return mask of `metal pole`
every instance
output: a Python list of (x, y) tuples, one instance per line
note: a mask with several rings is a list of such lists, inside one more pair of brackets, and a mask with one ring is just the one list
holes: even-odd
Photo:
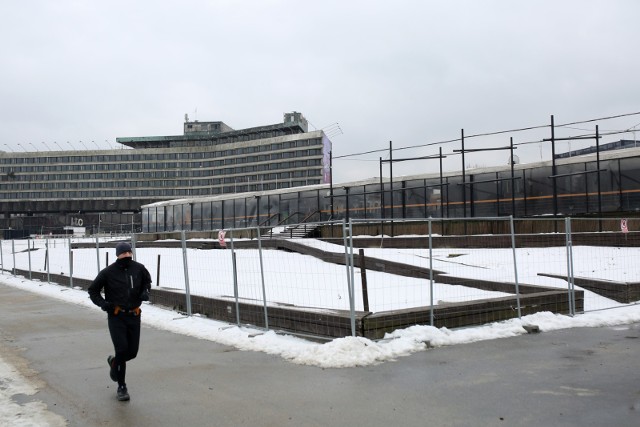
[(182, 246), (183, 258), (184, 274), (185, 278), (185, 291), (187, 311), (187, 316), (192, 316), (191, 304), (190, 295), (189, 281), (188, 270), (187, 256), (186, 247), (186, 235), (185, 230), (182, 230), (181, 233)]
[[(464, 154), (465, 150), (464, 143), (464, 129), (461, 129), (461, 147), (462, 169), (462, 180), (463, 202), (463, 217), (466, 218), (466, 184), (465, 163), (465, 158)], [(466, 220), (465, 222), (465, 228), (466, 226)], [(466, 227), (465, 229), (465, 235), (466, 233)]]
[(157, 257), (157, 267), (156, 278), (157, 276), (156, 282), (156, 286), (159, 287), (160, 285), (161, 273), (160, 275), (161, 269), (161, 254), (158, 254)]
[(513, 137), (511, 137), (510, 140), (510, 151), (511, 155), (510, 159), (511, 181), (512, 203), (511, 201), (512, 207), (512, 215), (516, 217), (515, 204), (515, 186), (514, 163), (514, 152)]
[(232, 251), (231, 256), (232, 254), (232, 266), (234, 285), (234, 291), (236, 310), (236, 322), (238, 327), (240, 327), (239, 303), (238, 298), (237, 275), (237, 264), (236, 253)]
[(601, 183), (600, 162), (599, 131), (599, 127), (600, 126), (596, 125), (596, 143), (597, 165), (597, 179), (598, 201), (599, 228), (600, 233), (602, 231), (602, 211), (601, 188)]
[(349, 230), (350, 264), (351, 272), (350, 295), (350, 312), (351, 322), (352, 336), (356, 336), (355, 315), (355, 290), (354, 281), (355, 283), (354, 270), (353, 241), (352, 222), (350, 218), (349, 223)]
[(432, 219), (433, 218), (429, 217), (428, 221), (428, 225), (429, 239), (428, 237), (429, 245), (429, 265), (430, 273), (429, 271), (430, 279), (430, 326), (434, 326), (434, 322), (433, 289), (433, 276), (432, 247)]
[(47, 273), (47, 282), (50, 283), (50, 267), (49, 248), (49, 244), (48, 239), (46, 239), (45, 244), (46, 251), (45, 252), (45, 258)]
[(570, 218), (566, 216), (565, 221), (566, 247), (567, 265), (567, 273), (568, 295), (569, 315), (574, 316), (573, 299), (571, 293), (572, 273), (571, 252), (571, 241), (570, 222), (569, 224)]
[(333, 184), (332, 163), (332, 151), (330, 151), (330, 203), (330, 219), (333, 220), (334, 212), (334, 207), (333, 188)]
[(234, 293), (236, 312), (236, 321), (239, 328), (240, 326), (239, 301), (238, 283), (237, 272), (237, 261), (236, 254), (234, 248), (233, 230), (230, 230), (229, 232), (231, 253), (232, 255), (233, 278), (234, 284)]
[[(348, 249), (347, 232), (346, 221), (344, 218), (342, 225), (343, 231), (343, 242), (345, 250), (345, 262), (347, 277), (347, 284), (350, 302), (353, 298), (351, 291), (352, 288), (351, 283), (351, 277), (350, 270), (349, 253)], [(353, 335), (353, 329), (352, 332)]]
[(0, 240), (0, 263), (2, 266), (1, 270), (0, 268), (0, 273), (3, 274), (4, 274), (5, 267), (4, 264), (3, 252), (4, 240)]
[(12, 239), (12, 245), (13, 263), (12, 273), (15, 277), (16, 264), (15, 257), (15, 246), (14, 239)]
[[(441, 208), (440, 216), (442, 220), (444, 217), (444, 193), (443, 178), (442, 151), (442, 147), (439, 147), (439, 170), (440, 188), (439, 186), (440, 192), (440, 210)], [(442, 234), (442, 229), (441, 232)]]
[(28, 257), (28, 262), (29, 280), (33, 279), (32, 278), (32, 274), (31, 259), (31, 240), (29, 237), (27, 240), (27, 245), (28, 245), (27, 249)]
[(345, 251), (345, 265), (347, 269), (347, 277), (348, 289), (349, 293), (351, 291), (350, 280), (349, 264), (348, 249), (347, 235), (346, 220), (344, 219), (342, 220), (343, 238), (343, 243)]
[(73, 288), (73, 253), (71, 249), (71, 237), (67, 238), (69, 257), (69, 286)]
[(349, 198), (349, 187), (344, 187), (345, 195), (345, 210), (346, 208), (345, 217), (348, 221), (350, 218), (350, 212), (349, 203), (350, 205)]
[(262, 250), (260, 234), (260, 230), (257, 226), (257, 234), (258, 244), (259, 256), (260, 266), (261, 278), (263, 298), (264, 316), (265, 326), (266, 330), (269, 330), (268, 318), (268, 314), (266, 294), (263, 263)]
[(391, 237), (395, 236), (394, 235), (394, 203), (395, 203), (393, 183), (393, 168), (392, 145), (392, 140), (389, 143), (389, 153), (390, 175), (390, 193), (391, 201), (390, 205), (391, 211), (390, 210), (391, 228)]
[[(577, 313), (575, 297), (575, 278), (574, 274), (573, 255), (573, 249), (572, 238), (570, 241), (570, 263), (571, 285), (571, 295), (573, 311), (573, 316)], [(569, 233), (572, 234), (571, 218), (568, 218)]]
[(135, 260), (137, 260), (137, 255), (136, 250), (137, 242), (135, 234), (132, 234), (131, 238), (131, 242), (133, 258)]
[(98, 274), (101, 270), (100, 266), (100, 262), (99, 243), (99, 239), (96, 235), (95, 241), (96, 239), (96, 250), (97, 264), (97, 268)]
[[(555, 142), (555, 134), (554, 117), (555, 116), (551, 115), (551, 133), (552, 155), (552, 174), (553, 176), (557, 175), (556, 168)], [(553, 199), (554, 217), (556, 217), (558, 213), (557, 192), (557, 179), (552, 177), (553, 183), (552, 181), (553, 189)], [(554, 221), (554, 224), (557, 224), (557, 221)]]
[[(573, 257), (573, 244), (571, 240), (570, 252), (570, 256), (571, 278), (571, 286), (572, 306), (574, 311), (574, 315), (577, 314), (577, 310), (575, 296), (575, 281)], [(569, 217), (569, 230), (572, 235), (572, 221)]]
[(369, 311), (368, 292), (367, 284), (366, 271), (366, 258), (364, 253), (364, 249), (360, 248), (359, 251), (359, 265), (361, 272), (362, 291), (363, 305), (363, 309), (366, 313)]
[(511, 237), (512, 243), (513, 263), (514, 269), (515, 287), (517, 304), (517, 308), (518, 318), (521, 319), (521, 306), (519, 289), (518, 272), (517, 267), (516, 250), (515, 233), (515, 229), (514, 224), (513, 215), (510, 215), (510, 219)]
[(384, 185), (383, 180), (382, 161), (382, 157), (379, 158), (380, 178), (380, 189), (381, 195), (380, 199), (381, 205), (381, 216), (380, 214), (381, 220), (381, 236), (384, 236), (384, 229), (385, 207), (385, 202)]
[(256, 206), (256, 224), (259, 228), (260, 224), (260, 200), (261, 196), (257, 195), (255, 196)]

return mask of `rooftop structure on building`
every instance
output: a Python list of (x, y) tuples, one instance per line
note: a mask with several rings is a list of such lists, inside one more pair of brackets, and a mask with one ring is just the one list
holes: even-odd
[(193, 147), (211, 145), (218, 145), (236, 142), (251, 141), (288, 135), (308, 133), (308, 122), (300, 112), (284, 113), (284, 119), (282, 123), (236, 130), (220, 121), (205, 122), (189, 121), (188, 115), (185, 115), (184, 131), (183, 135), (169, 136), (125, 137), (120, 137), (115, 140), (121, 144), (135, 149), (152, 148)]

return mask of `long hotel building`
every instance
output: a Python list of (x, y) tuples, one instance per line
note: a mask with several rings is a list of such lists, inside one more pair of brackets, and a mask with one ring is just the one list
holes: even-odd
[(183, 134), (176, 136), (122, 137), (115, 139), (123, 148), (111, 150), (0, 152), (0, 228), (27, 229), (32, 233), (49, 232), (67, 225), (83, 225), (108, 231), (108, 225), (137, 223), (140, 227), (139, 211), (142, 205), (165, 200), (287, 188), (330, 182), (330, 160), (331, 142), (322, 130), (309, 131), (307, 121), (300, 112), (284, 113), (283, 123), (236, 130), (221, 122), (202, 122), (185, 120)]

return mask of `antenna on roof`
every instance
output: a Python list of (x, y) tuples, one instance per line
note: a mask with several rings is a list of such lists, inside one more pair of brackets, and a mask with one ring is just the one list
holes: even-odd
[(187, 113), (185, 113), (184, 118), (185, 122), (188, 123), (189, 121), (189, 117)]
[(327, 126), (326, 126), (321, 129), (327, 136), (327, 137), (331, 138), (331, 137), (343, 134), (343, 132), (338, 122), (337, 122)]

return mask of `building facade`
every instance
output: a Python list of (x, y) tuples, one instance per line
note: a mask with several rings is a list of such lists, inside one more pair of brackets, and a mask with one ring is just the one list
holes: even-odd
[(201, 122), (185, 120), (183, 136), (123, 137), (116, 139), (123, 149), (89, 151), (0, 152), (0, 228), (26, 228), (32, 233), (49, 232), (62, 226), (76, 226), (80, 223), (89, 229), (108, 231), (105, 219), (111, 215), (133, 215), (131, 222), (125, 217), (116, 219), (117, 225), (140, 229), (140, 206), (159, 201), (186, 197), (218, 195), (286, 188), (326, 183), (330, 180), (329, 158), (332, 144), (322, 130), (308, 131), (308, 123), (300, 112), (285, 113), (283, 123), (236, 130), (221, 122)]
[(469, 169), (464, 178), (460, 172), (434, 173), (422, 175), (377, 179), (341, 184), (337, 187), (330, 184), (241, 194), (194, 198), (160, 202), (142, 207), (143, 232), (155, 232), (187, 230), (195, 231), (250, 227), (271, 227), (279, 225), (347, 219), (367, 220), (396, 219), (457, 218), (513, 216), (517, 218), (567, 216), (610, 216), (614, 215), (637, 216), (640, 211), (640, 148), (629, 148), (589, 155), (559, 159), (554, 166), (551, 161), (500, 167)]

